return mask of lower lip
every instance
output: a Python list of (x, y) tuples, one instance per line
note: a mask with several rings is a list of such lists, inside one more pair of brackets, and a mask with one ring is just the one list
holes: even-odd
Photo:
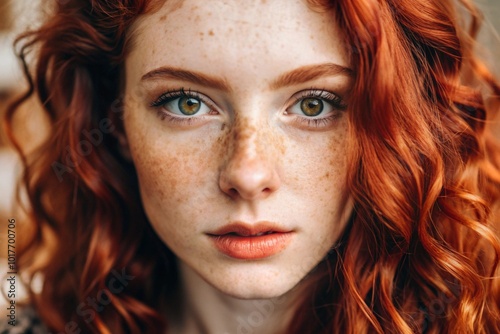
[(227, 234), (218, 236), (211, 236), (212, 239), (216, 247), (219, 251), (232, 258), (248, 260), (263, 259), (279, 253), (283, 251), (287, 247), (291, 240), (292, 236), (292, 232), (279, 232), (258, 236), (243, 236)]

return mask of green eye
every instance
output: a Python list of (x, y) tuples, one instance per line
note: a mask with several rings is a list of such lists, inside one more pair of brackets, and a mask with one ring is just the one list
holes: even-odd
[(322, 100), (317, 98), (306, 98), (301, 101), (300, 106), (301, 110), (305, 115), (313, 117), (318, 115), (322, 112), (324, 108), (324, 104)]
[(291, 115), (293, 120), (303, 128), (326, 128), (342, 115), (343, 111), (347, 109), (347, 105), (343, 102), (342, 98), (334, 93), (324, 90), (314, 89), (297, 92), (291, 97), (293, 102), (286, 109), (284, 115)]
[(191, 97), (182, 97), (178, 99), (178, 107), (181, 113), (185, 115), (193, 115), (197, 113), (200, 110), (201, 106), (201, 101), (195, 98)]

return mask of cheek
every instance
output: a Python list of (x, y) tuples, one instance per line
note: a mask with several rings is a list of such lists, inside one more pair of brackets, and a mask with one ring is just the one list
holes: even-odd
[(331, 139), (328, 143), (326, 150), (330, 154), (325, 156), (324, 164), (325, 166), (320, 178), (319, 181), (325, 192), (329, 191), (334, 193), (335, 195), (340, 194), (344, 194), (346, 190), (347, 159), (347, 131), (343, 131), (341, 135)]
[(166, 224), (170, 221), (177, 220), (183, 215), (196, 213), (196, 206), (192, 203), (201, 202), (201, 196), (207, 193), (205, 189), (209, 183), (213, 184), (213, 149), (206, 143), (211, 141), (196, 138), (181, 137), (173, 135), (161, 124), (161, 120), (154, 120), (158, 124), (153, 124), (130, 115), (126, 121), (127, 138), (134, 164), (137, 172), (143, 205), (150, 220), (154, 224)]
[(208, 147), (203, 148), (200, 143), (196, 143), (192, 146), (177, 145), (173, 143), (145, 148), (134, 154), (134, 162), (137, 169), (141, 191), (144, 201), (152, 200), (163, 207), (163, 209), (181, 207), (191, 202), (197, 197), (199, 197), (203, 186), (206, 185), (211, 171), (209, 149)]
[(177, 251), (186, 247), (192, 241), (192, 235), (200, 229), (197, 223), (203, 214), (205, 200), (202, 195), (210, 192), (207, 188), (207, 180), (209, 176), (207, 164), (208, 157), (204, 149), (196, 147), (185, 147), (171, 143), (144, 148), (139, 151), (134, 152), (134, 161), (138, 174), (142, 203), (149, 220), (156, 232), (172, 250)]
[(295, 183), (296, 190), (302, 192), (305, 198), (309, 198), (312, 203), (316, 203), (324, 207), (333, 207), (332, 204), (341, 199), (346, 192), (347, 156), (347, 126), (342, 126), (328, 136), (317, 136), (314, 134), (305, 141), (294, 145), (293, 153), (287, 160), (287, 166), (295, 166), (291, 182)]

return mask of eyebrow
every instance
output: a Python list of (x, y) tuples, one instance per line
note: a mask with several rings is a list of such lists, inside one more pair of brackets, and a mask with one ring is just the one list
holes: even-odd
[[(271, 89), (277, 89), (285, 86), (289, 86), (303, 83), (324, 76), (344, 75), (350, 77), (354, 76), (354, 72), (349, 68), (333, 63), (326, 63), (324, 64), (303, 66), (281, 75), (276, 79), (272, 81), (270, 85)], [(161, 67), (147, 73), (141, 77), (141, 81), (153, 79), (166, 78), (177, 79), (199, 84), (221, 90), (226, 91), (232, 90), (223, 78), (213, 77), (197, 72), (171, 67)]]
[(217, 89), (226, 91), (230, 91), (229, 86), (225, 80), (221, 78), (213, 77), (200, 73), (171, 67), (161, 67), (151, 71), (142, 76), (141, 81), (144, 81), (149, 79), (166, 78), (177, 79), (199, 84)]
[(301, 67), (286, 73), (280, 76), (269, 85), (273, 89), (277, 89), (285, 86), (289, 86), (303, 83), (315, 79), (319, 77), (340, 75), (344, 75), (350, 77), (354, 77), (354, 72), (349, 68), (333, 63), (324, 63), (326, 64), (313, 65), (309, 65)]

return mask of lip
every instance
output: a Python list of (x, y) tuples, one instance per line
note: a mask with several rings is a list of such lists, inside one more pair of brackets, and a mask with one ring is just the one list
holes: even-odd
[(263, 259), (282, 252), (289, 244), (293, 235), (293, 230), (289, 230), (268, 222), (260, 222), (255, 224), (238, 223), (234, 223), (227, 225), (207, 234), (211, 239), (217, 249), (224, 254), (235, 259), (250, 260)]

